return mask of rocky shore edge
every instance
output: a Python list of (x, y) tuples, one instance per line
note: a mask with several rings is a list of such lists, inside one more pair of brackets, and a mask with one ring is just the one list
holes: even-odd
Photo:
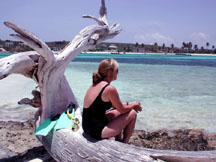
[[(34, 162), (39, 161), (55, 162), (54, 161), (47, 152), (38, 140), (33, 134), (34, 130), (34, 120), (29, 120), (25, 122), (19, 122), (11, 121), (7, 122), (3, 121), (0, 121), (0, 162), (6, 162), (15, 161), (17, 162), (30, 161)], [(168, 150), (191, 151), (201, 151), (216, 150), (216, 134), (208, 134), (203, 132), (205, 131), (198, 129), (179, 129), (177, 130), (160, 130), (152, 132), (148, 132), (143, 130), (135, 130), (130, 140), (130, 144), (137, 146), (155, 149)]]

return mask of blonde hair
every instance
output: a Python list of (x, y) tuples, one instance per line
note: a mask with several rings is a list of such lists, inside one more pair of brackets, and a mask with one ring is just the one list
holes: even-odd
[(97, 73), (93, 73), (92, 77), (93, 81), (93, 85), (95, 85), (104, 80), (104, 78), (106, 78), (108, 74), (108, 73), (111, 69), (111, 71), (117, 70), (119, 66), (116, 60), (114, 59), (104, 59), (106, 60), (102, 60), (98, 66), (98, 71)]

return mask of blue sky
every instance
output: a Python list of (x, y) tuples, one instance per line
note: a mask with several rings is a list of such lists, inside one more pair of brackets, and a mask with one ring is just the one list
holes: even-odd
[[(216, 22), (215, 18), (216, 14), (216, 0), (106, 0), (106, 4), (108, 13), (108, 21), (111, 26), (114, 23), (121, 23), (120, 28), (124, 30), (115, 38), (108, 41), (112, 42), (135, 43), (153, 44), (156, 42), (161, 46), (164, 42), (166, 46), (169, 46), (173, 43), (176, 47), (181, 47), (183, 42), (191, 42), (198, 45), (198, 47), (205, 46), (207, 41), (211, 44), (209, 46), (216, 45)], [(44, 41), (72, 40), (75, 35), (85, 26), (95, 24), (93, 20), (81, 18), (82, 15), (87, 14), (97, 16), (100, 5), (100, 0), (15, 0), (1, 0), (0, 5), (0, 39), (4, 40), (8, 39), (15, 40), (8, 35), (14, 32), (3, 25), (3, 21), (9, 21), (19, 25), (35, 34)]]

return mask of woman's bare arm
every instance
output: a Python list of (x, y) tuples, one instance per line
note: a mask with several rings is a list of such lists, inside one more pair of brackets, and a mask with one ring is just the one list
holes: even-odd
[(115, 87), (113, 86), (109, 86), (106, 91), (108, 99), (110, 100), (114, 108), (116, 108), (121, 114), (122, 112), (122, 114), (127, 112), (131, 110), (131, 109), (135, 109), (137, 111), (141, 111), (142, 107), (141, 109), (140, 104), (139, 102), (134, 102), (129, 104), (125, 103), (122, 103), (120, 99), (119, 95)]

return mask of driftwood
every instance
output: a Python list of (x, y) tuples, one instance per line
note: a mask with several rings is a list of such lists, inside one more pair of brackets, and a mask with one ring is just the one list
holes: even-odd
[[(120, 30), (115, 30), (118, 24), (114, 24), (109, 28), (106, 16), (107, 13), (104, 0), (101, 0), (102, 4), (100, 9), (99, 18), (92, 16), (82, 16), (85, 18), (90, 18), (96, 21), (99, 24), (85, 27), (58, 55), (54, 55), (48, 46), (42, 41), (34, 35), (26, 30), (16, 25), (9, 22), (5, 22), (6, 26), (14, 30), (18, 34), (13, 34), (12, 36), (23, 42), (36, 51), (19, 53), (2, 59), (0, 59), (0, 79), (3, 79), (9, 75), (15, 73), (23, 75), (34, 80), (38, 86), (38, 90), (33, 90), (32, 93), (34, 97), (33, 99), (26, 98), (19, 101), (19, 104), (29, 104), (39, 109), (35, 116), (36, 120), (36, 127), (46, 119), (63, 112), (66, 108), (68, 104), (72, 102), (76, 105), (75, 117), (78, 117), (81, 122), (81, 115), (79, 106), (73, 93), (68, 83), (64, 74), (68, 64), (80, 53), (84, 50), (90, 49), (105, 40), (110, 39), (120, 33)], [(51, 132), (48, 136), (37, 136), (51, 156), (57, 161), (67, 162), (68, 161), (134, 161), (162, 161), (160, 160), (183, 162), (188, 161), (192, 162), (205, 161), (216, 161), (216, 156), (215, 151), (195, 152), (167, 151), (148, 149), (125, 144), (108, 139), (97, 141), (84, 134), (81, 127), (77, 132), (65, 129)]]

